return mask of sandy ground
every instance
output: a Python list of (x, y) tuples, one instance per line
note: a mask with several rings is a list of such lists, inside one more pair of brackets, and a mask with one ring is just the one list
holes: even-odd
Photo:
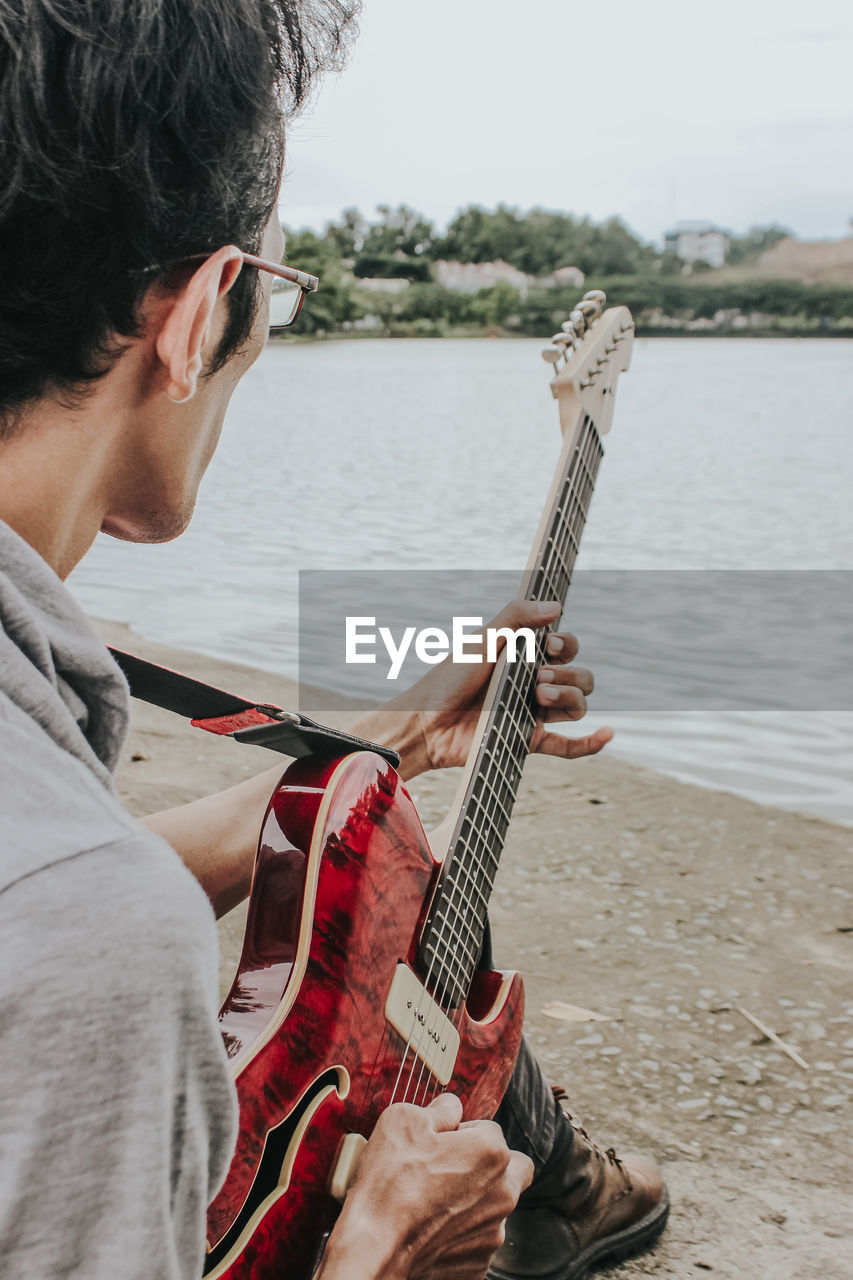
[[(711, 1273), (723, 1280), (849, 1280), (853, 1275), (853, 1174), (850, 1169), (853, 1078), (853, 904), (850, 830), (679, 783), (608, 756), (570, 764), (535, 757), (529, 762), (494, 897), (492, 917), (497, 960), (525, 972), (530, 1035), (551, 1078), (569, 1089), (573, 1109), (600, 1142), (652, 1153), (664, 1163), (674, 1204), (669, 1227), (655, 1252), (612, 1271), (615, 1276), (688, 1277)], [(118, 781), (122, 797), (137, 814), (181, 803), (270, 767), (270, 753), (207, 737), (167, 713), (137, 704), (130, 746)], [(112, 626), (109, 638), (243, 694), (295, 706), (293, 687), (281, 678), (151, 645)], [(450, 803), (456, 777), (431, 774), (411, 787), (428, 831)], [(239, 952), (243, 914), (238, 909), (221, 923), (223, 986), (229, 982)], [(603, 1014), (611, 1021), (577, 1024), (544, 1015), (543, 1006), (557, 1000)], [(738, 1005), (770, 1026), (809, 1063), (806, 1071), (749, 1025)]]

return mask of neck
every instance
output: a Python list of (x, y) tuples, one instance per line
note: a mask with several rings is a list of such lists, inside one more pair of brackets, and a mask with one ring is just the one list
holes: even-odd
[[(465, 787), (451, 845), (420, 941), (419, 954), (434, 988), (448, 1007), (457, 1008), (466, 998), (479, 958), (486, 927), (487, 909), (537, 715), (533, 694), (539, 668), (545, 659), (546, 633), (539, 637), (535, 662), (498, 662), (482, 715), (480, 746)], [(592, 419), (583, 416), (566, 443), (555, 476), (550, 503), (543, 518), (521, 594), (527, 599), (565, 601), (603, 449)]]
[(92, 544), (110, 506), (108, 478), (112, 470), (113, 441), (109, 432), (98, 433), (75, 415), (56, 406), (38, 406), (26, 414), (12, 438), (0, 445), (0, 517), (39, 553), (62, 579), (67, 577)]

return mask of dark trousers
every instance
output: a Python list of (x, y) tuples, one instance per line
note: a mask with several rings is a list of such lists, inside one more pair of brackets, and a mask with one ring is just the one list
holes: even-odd
[(533, 1186), (562, 1161), (568, 1157), (573, 1137), (573, 1131), (555, 1100), (551, 1089), (526, 1040), (523, 1039), (511, 1080), (495, 1118), (503, 1132), (508, 1146), (525, 1154), (534, 1162), (535, 1170)]

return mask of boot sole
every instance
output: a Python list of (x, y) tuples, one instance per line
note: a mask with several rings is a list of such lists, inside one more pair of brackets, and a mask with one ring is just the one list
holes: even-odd
[[(535, 1280), (584, 1280), (591, 1269), (606, 1264), (610, 1265), (627, 1259), (643, 1251), (656, 1241), (666, 1225), (670, 1207), (668, 1192), (665, 1188), (661, 1200), (650, 1213), (631, 1226), (591, 1243), (566, 1269), (557, 1270)], [(490, 1268), (486, 1280), (520, 1280), (512, 1273)]]

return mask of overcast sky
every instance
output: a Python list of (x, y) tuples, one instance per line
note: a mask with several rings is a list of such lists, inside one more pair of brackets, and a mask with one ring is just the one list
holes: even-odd
[(281, 217), (286, 225), (320, 227), (350, 204), (371, 215), (377, 203), (407, 203), (444, 225), (466, 203), (537, 205), (601, 218), (618, 213), (642, 236), (653, 241), (676, 219), (707, 219), (739, 232), (756, 223), (782, 222), (804, 238), (835, 238), (847, 233), (853, 205), (853, 0), (719, 0), (701, 5), (668, 0), (365, 0), (360, 34), (345, 72), (324, 82), (313, 106), (291, 129)]

